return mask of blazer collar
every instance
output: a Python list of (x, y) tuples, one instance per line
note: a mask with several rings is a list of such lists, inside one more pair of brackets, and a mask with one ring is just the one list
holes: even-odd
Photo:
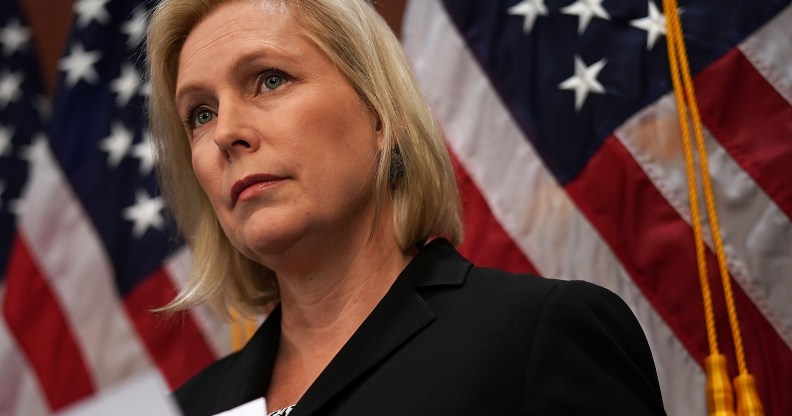
[(447, 240), (438, 237), (422, 247), (419, 252), (405, 268), (396, 280), (417, 289), (438, 286), (463, 286), (468, 271), (473, 265), (459, 254)]
[[(406, 267), (380, 302), (319, 376), (298, 402), (292, 414), (296, 416), (304, 416), (313, 414), (348, 385), (433, 322), (437, 316), (420, 294), (421, 289), (440, 286), (462, 286), (472, 264), (459, 255), (447, 240), (436, 239), (421, 248), (418, 254)], [(241, 352), (239, 357), (221, 386), (217, 410), (229, 409), (260, 397), (267, 389), (271, 375), (280, 335), (280, 307), (277, 307)]]

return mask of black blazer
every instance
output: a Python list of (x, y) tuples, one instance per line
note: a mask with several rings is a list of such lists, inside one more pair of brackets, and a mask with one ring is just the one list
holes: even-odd
[[(299, 401), (290, 416), (323, 415), (381, 416), (386, 415), (660, 415), (664, 412), (653, 360), (640, 325), (624, 302), (614, 294), (590, 283), (546, 279), (530, 275), (512, 275), (498, 270), (477, 268), (460, 256), (446, 240), (436, 240), (425, 246), (403, 271), (390, 290)], [(242, 350), (214, 363), (174, 393), (185, 415), (212, 415), (261, 397), (268, 387), (279, 338), (280, 309), (276, 309)]]

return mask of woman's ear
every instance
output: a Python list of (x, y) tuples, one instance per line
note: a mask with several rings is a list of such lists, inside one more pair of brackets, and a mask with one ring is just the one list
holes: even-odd
[(374, 132), (376, 140), (377, 147), (381, 149), (383, 145), (384, 133), (381, 120), (379, 116), (375, 113), (373, 113), (375, 120), (375, 130)]

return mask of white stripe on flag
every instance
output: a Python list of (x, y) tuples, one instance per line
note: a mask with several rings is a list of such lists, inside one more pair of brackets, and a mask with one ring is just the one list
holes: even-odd
[(41, 392), (37, 380), (31, 371), (24, 371), (20, 376), (19, 383), (19, 387), (16, 405), (9, 414), (13, 415), (28, 416), (50, 415), (51, 412)]
[[(792, 348), (792, 286), (788, 283), (787, 274), (792, 268), (792, 225), (780, 209), (712, 137), (709, 132), (705, 132), (705, 137), (714, 192), (728, 264), (733, 277), (782, 338)], [(616, 135), (638, 163), (652, 182), (685, 221), (691, 223), (684, 160), (681, 142), (678, 135), (679, 126), (674, 97), (668, 94), (634, 116), (616, 131)], [(714, 251), (706, 216), (704, 221), (707, 245)]]
[[(0, 314), (0, 415), (25, 415), (36, 416), (49, 414), (50, 410), (31, 369), (27, 364), (27, 359), (22, 353), (5, 323), (2, 314)], [(4, 287), (0, 287), (0, 304), (2, 306), (5, 292)]]
[[(222, 357), (231, 352), (231, 341), (229, 325), (227, 322), (219, 318), (205, 303), (194, 308), (189, 311), (200, 331), (210, 347), (215, 357)], [(165, 270), (173, 283), (175, 288), (181, 289), (189, 278), (191, 271), (191, 253), (185, 246), (167, 259), (164, 265)]]
[(739, 49), (754, 66), (757, 71), (792, 105), (792, 23), (792, 5), (789, 5), (755, 33), (740, 44)]
[(407, 7), (403, 32), (403, 42), (431, 107), (447, 134), (450, 145), (490, 206), (495, 217), (544, 276), (571, 279), (586, 276), (588, 280), (611, 289), (627, 302), (643, 325), (652, 346), (668, 414), (704, 414), (706, 407), (698, 388), (704, 384), (702, 371), (654, 309), (647, 302), (605, 242), (582, 215), (546, 168), (507, 111), (441, 6), (435, 1), (410, 1)]
[(30, 147), (30, 178), (20, 202), (19, 232), (25, 236), (33, 256), (63, 308), (64, 317), (76, 339), (97, 389), (111, 385), (133, 374), (153, 368), (149, 357), (139, 340), (119, 300), (113, 281), (113, 272), (100, 241), (68, 182), (64, 178), (47, 142), (39, 138)]

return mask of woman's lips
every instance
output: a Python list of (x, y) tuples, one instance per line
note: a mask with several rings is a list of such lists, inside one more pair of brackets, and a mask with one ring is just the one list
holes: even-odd
[(272, 185), (284, 179), (283, 177), (267, 174), (254, 174), (246, 177), (234, 183), (231, 189), (231, 197), (232, 205), (236, 205), (241, 196), (245, 191), (254, 187), (257, 189), (262, 189)]

